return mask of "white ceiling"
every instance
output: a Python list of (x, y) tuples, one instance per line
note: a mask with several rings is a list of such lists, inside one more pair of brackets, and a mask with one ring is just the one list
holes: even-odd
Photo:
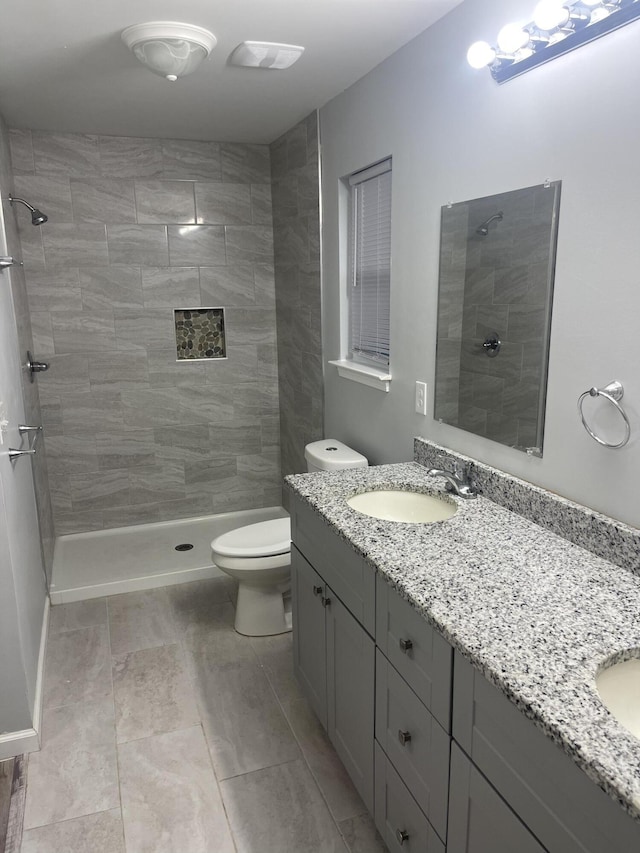
[[(463, 0), (216, 0), (25, 0), (6, 0), (0, 13), (0, 109), (9, 126), (70, 132), (266, 143), (274, 140), (312, 110), (321, 106), (459, 4)], [(214, 32), (219, 42), (210, 57), (194, 75), (171, 83), (143, 68), (120, 40), (120, 32), (129, 25), (154, 20), (175, 20), (200, 25)], [(287, 71), (271, 71), (228, 66), (228, 56), (244, 39), (301, 44), (307, 49), (300, 60)]]

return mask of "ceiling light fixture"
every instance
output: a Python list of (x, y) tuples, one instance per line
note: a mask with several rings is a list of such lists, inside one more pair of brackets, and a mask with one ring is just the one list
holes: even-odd
[(468, 50), (467, 59), (470, 65), (475, 68), (489, 67), (492, 75), (498, 83), (502, 83), (558, 56), (570, 51), (640, 18), (640, 0), (540, 0), (533, 13), (532, 20), (526, 24), (506, 24), (497, 36), (497, 48), (484, 41), (474, 43)]
[(174, 83), (180, 77), (193, 73), (216, 45), (217, 39), (210, 31), (198, 26), (178, 22), (158, 21), (134, 25), (127, 28), (121, 34), (122, 41), (133, 52), (137, 59), (151, 71)]
[(253, 41), (245, 41), (236, 47), (230, 57), (229, 62), (234, 65), (275, 70), (282, 70), (288, 68), (296, 62), (304, 52), (305, 47), (287, 44)]

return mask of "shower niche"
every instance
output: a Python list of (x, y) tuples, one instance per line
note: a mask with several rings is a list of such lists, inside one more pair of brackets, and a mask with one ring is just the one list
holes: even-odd
[(224, 313), (224, 308), (210, 308), (199, 307), (187, 309), (175, 309), (174, 316), (176, 343), (177, 361), (185, 361), (219, 359), (226, 359), (226, 347)]
[(556, 181), (442, 207), (434, 417), (440, 421), (540, 457), (542, 453), (550, 328), (561, 182)]

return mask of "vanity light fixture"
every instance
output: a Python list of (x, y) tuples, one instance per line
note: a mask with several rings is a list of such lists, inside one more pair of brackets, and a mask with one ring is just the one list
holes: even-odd
[(640, 18), (640, 0), (541, 0), (534, 9), (532, 20), (526, 24), (510, 23), (502, 28), (497, 36), (495, 47), (484, 41), (475, 42), (468, 50), (467, 59), (470, 65), (477, 70), (488, 66), (494, 79), (501, 84), (535, 67), (596, 39), (635, 20)]
[(213, 33), (199, 26), (177, 22), (157, 21), (130, 26), (122, 32), (121, 37), (125, 45), (129, 47), (139, 61), (154, 73), (172, 82), (183, 76), (193, 73), (216, 45), (217, 40)]

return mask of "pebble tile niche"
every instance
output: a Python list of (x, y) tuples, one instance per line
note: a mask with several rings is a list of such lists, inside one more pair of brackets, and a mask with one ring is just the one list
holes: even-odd
[(225, 359), (226, 355), (224, 315), (224, 309), (220, 308), (196, 308), (174, 310), (177, 357), (177, 361), (184, 360)]

